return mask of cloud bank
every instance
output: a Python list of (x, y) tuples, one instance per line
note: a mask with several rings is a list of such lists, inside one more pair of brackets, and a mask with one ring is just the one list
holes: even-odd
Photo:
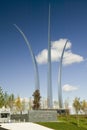
[[(84, 61), (84, 58), (81, 56), (77, 54), (72, 53), (71, 48), (71, 44), (72, 46), (71, 42), (68, 42), (66, 46), (63, 58), (63, 65), (67, 65), (75, 63), (78, 63)], [(51, 61), (54, 62), (58, 62), (60, 59), (62, 52), (64, 46), (67, 39), (58, 39), (60, 40), (51, 42)], [(38, 64), (46, 64), (47, 63), (47, 59), (48, 51), (49, 50), (45, 49), (43, 50), (36, 56), (36, 60)]]
[(67, 84), (65, 85), (64, 85), (62, 89), (63, 89), (63, 91), (67, 92), (79, 90), (78, 89), (76, 86), (72, 86), (68, 84)]

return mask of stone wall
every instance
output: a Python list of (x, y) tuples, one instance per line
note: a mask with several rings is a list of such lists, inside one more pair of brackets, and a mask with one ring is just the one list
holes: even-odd
[(53, 111), (49, 110), (37, 110), (39, 111), (34, 110), (33, 111), (29, 111), (29, 121), (32, 122), (46, 122), (57, 121), (57, 112), (52, 110)]
[(11, 116), (11, 121), (14, 122), (28, 122), (29, 118), (28, 120), (29, 117), (28, 114), (14, 114), (12, 115)]
[(55, 110), (32, 110), (27, 113), (29, 114), (21, 114), (11, 115), (11, 120), (14, 121), (19, 121), (32, 122), (48, 122), (57, 121), (57, 111)]

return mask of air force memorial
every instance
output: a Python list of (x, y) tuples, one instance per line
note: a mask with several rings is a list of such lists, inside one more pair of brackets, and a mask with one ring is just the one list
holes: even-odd
[[(53, 109), (53, 102), (52, 87), (52, 80), (51, 65), (51, 34), (50, 36), (51, 32), (51, 29), (50, 20), (51, 22), (50, 18), (51, 20), (50, 6), (49, 4), (49, 9), (48, 24), (48, 70), (47, 75), (48, 73), (48, 78), (47, 82), (48, 80), (47, 91), (47, 109), (50, 110), (54, 110)], [(35, 85), (35, 90), (39, 90), (40, 91), (39, 77), (38, 68), (37, 62), (35, 56), (33, 52), (30, 44), (26, 36), (22, 30), (20, 29), (18, 25), (14, 24), (15, 27), (22, 36), (25, 42), (28, 47), (29, 51), (31, 55), (32, 60), (34, 68)], [(58, 106), (59, 112), (64, 109), (63, 106), (62, 90), (61, 81), (62, 83), (61, 77), (62, 79), (62, 65), (63, 57), (66, 46), (68, 42), (68, 40), (66, 40), (65, 45), (64, 45), (60, 59), (59, 67), (58, 70), (59, 70), (58, 75)], [(53, 117), (53, 115), (52, 114), (49, 114), (50, 112), (44, 113), (45, 114), (41, 114), (44, 112), (40, 111), (37, 117), (37, 114), (31, 112), (30, 114), (34, 117), (36, 114), (36, 118), (39, 118), (41, 121), (40, 117), (42, 115), (40, 114), (45, 115), (48, 113), (48, 116), (49, 115)], [(53, 120), (52, 118), (51, 122)], [(33, 120), (32, 118), (31, 121)], [(38, 119), (34, 120), (35, 121)], [(51, 111), (51, 112), (51, 113), (53, 112)], [(49, 119), (49, 116), (48, 117)]]

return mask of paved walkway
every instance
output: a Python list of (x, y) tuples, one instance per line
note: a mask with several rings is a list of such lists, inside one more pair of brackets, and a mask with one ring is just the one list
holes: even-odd
[[(1, 127), (4, 128), (11, 130), (54, 130), (49, 128), (33, 123), (29, 123), (31, 122), (27, 123), (5, 123), (1, 124)], [(1, 130), (1, 129), (0, 128), (0, 130)]]

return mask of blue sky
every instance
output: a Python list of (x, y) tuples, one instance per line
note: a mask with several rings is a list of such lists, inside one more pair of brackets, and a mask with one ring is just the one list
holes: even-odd
[(76, 96), (87, 100), (87, 93), (86, 95), (87, 87), (87, 50), (86, 52), (87, 44), (87, 1), (85, 0), (28, 0), (1, 0), (0, 3), (0, 85), (3, 89), (9, 93), (14, 93), (16, 96), (19, 95), (22, 97), (32, 97), (32, 92), (33, 94), (35, 86), (34, 79), (34, 69), (30, 53), (26, 44), (22, 37), (13, 25), (13, 24), (17, 24), (22, 30), (26, 35), (30, 43), (37, 60), (40, 80), (40, 89), (42, 97), (47, 97), (47, 59), (48, 37), (48, 12), (49, 2), (51, 5), (51, 26), (52, 56), (52, 79), (53, 99), (58, 101), (58, 74), (59, 60), (63, 46), (67, 38), (69, 40), (65, 52), (62, 71), (62, 78), (63, 96), (63, 100), (70, 98), (72, 101)]

